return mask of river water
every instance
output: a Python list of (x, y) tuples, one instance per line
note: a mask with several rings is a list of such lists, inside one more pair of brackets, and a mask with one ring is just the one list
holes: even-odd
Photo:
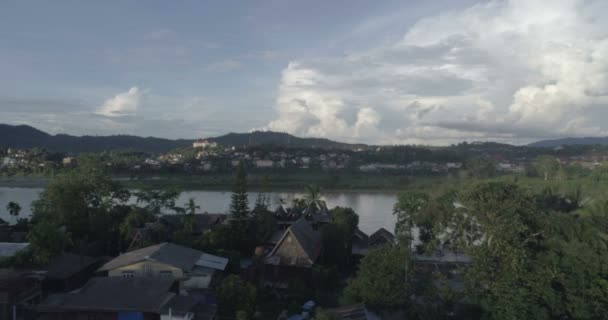
[[(392, 213), (392, 209), (397, 199), (397, 194), (386, 192), (365, 192), (354, 191), (350, 192), (327, 192), (322, 195), (329, 208), (336, 206), (351, 207), (359, 214), (359, 228), (366, 233), (370, 234), (383, 227), (392, 232), (394, 228), (395, 219)], [(190, 198), (194, 198), (195, 202), (201, 207), (200, 211), (206, 211), (210, 213), (226, 213), (229, 209), (230, 197), (231, 193), (227, 191), (185, 191), (180, 194), (176, 204), (183, 207)], [(22, 208), (20, 217), (26, 217), (31, 214), (30, 203), (37, 198), (39, 193), (44, 189), (38, 188), (22, 188), (0, 187), (0, 218), (12, 221), (6, 209), (6, 205), (11, 201), (19, 203)], [(282, 201), (288, 205), (294, 197), (301, 197), (302, 194), (291, 192), (271, 192), (272, 207), (276, 207)], [(249, 201), (252, 206), (258, 193), (249, 193)]]

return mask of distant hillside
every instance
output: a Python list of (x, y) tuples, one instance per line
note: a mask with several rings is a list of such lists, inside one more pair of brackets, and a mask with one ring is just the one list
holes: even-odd
[[(99, 136), (84, 136), (80, 137), (63, 134), (51, 135), (30, 126), (24, 125), (13, 126), (0, 123), (0, 148), (27, 148), (40, 147), (59, 152), (79, 153), (84, 152), (98, 152), (108, 150), (125, 150), (129, 149), (146, 152), (157, 153), (165, 152), (179, 148), (191, 146), (194, 139), (186, 139), (174, 140), (151, 137), (142, 137), (127, 135)], [(353, 145), (332, 141), (327, 139), (307, 138), (298, 138), (285, 133), (265, 132), (255, 132), (251, 133), (233, 133), (208, 139), (228, 147), (234, 146), (271, 145), (298, 147), (304, 147), (348, 149), (359, 147), (365, 145)]]
[(214, 141), (223, 146), (233, 146), (237, 147), (246, 146), (273, 145), (289, 147), (325, 148), (340, 149), (348, 149), (363, 148), (367, 146), (363, 144), (351, 144), (343, 143), (321, 138), (301, 138), (286, 133), (282, 133), (266, 131), (255, 131), (250, 133), (231, 133), (218, 137), (209, 138), (208, 140)]
[(565, 138), (549, 140), (544, 140), (535, 142), (527, 145), (533, 147), (544, 147), (549, 148), (556, 147), (564, 145), (608, 145), (608, 137), (583, 137), (581, 138)]

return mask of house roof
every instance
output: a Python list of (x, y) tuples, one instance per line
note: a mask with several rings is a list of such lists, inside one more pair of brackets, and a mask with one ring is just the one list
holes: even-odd
[(276, 251), (283, 243), (287, 235), (291, 233), (302, 248), (310, 262), (314, 264), (320, 253), (319, 249), (321, 244), (320, 232), (314, 230), (308, 221), (303, 218), (301, 218), (295, 222), (286, 230), (281, 239), (274, 248), (270, 254), (271, 258)]
[(415, 262), (420, 263), (449, 264), (472, 264), (472, 258), (468, 255), (464, 253), (450, 250), (438, 250), (430, 254), (426, 254), (422, 255), (420, 254), (416, 254), (412, 255), (412, 258)]
[(0, 242), (0, 257), (10, 257), (23, 250), (29, 246), (29, 243), (18, 243)]
[(98, 271), (109, 271), (121, 267), (144, 261), (155, 261), (163, 263), (188, 271), (192, 269), (203, 254), (203, 252), (183, 246), (165, 242), (160, 244), (155, 245), (124, 253), (110, 261), (101, 267)]
[(52, 260), (47, 269), (47, 273), (46, 274), (48, 278), (63, 279), (68, 278), (77, 273), (96, 264), (99, 260), (91, 257), (69, 253), (64, 253)]
[[(227, 219), (227, 214), (218, 214), (204, 213), (202, 214), (195, 214), (194, 219), (195, 229), (200, 230), (198, 231), (208, 229), (216, 225), (221, 223)], [(183, 221), (184, 215), (180, 214), (165, 214), (159, 218), (159, 221), (167, 226), (171, 230), (175, 230), (181, 228)]]
[(174, 296), (168, 303), (163, 306), (162, 311), (163, 314), (168, 314), (170, 309), (172, 315), (175, 316), (180, 315), (184, 315), (188, 313), (193, 312), (196, 307), (203, 302), (200, 297), (192, 296)]
[(38, 305), (38, 310), (42, 312), (99, 311), (134, 311), (160, 313), (161, 308), (176, 294), (169, 292), (174, 282), (172, 279), (164, 279), (152, 277), (134, 278), (112, 277), (97, 277), (90, 280), (78, 292), (51, 295)]
[(195, 265), (223, 271), (226, 267), (228, 263), (229, 259), (205, 253), (203, 253), (201, 257), (196, 261)]
[(362, 304), (356, 304), (358, 305), (345, 306), (327, 310), (331, 313), (337, 315), (340, 319), (349, 320), (379, 320), (380, 318), (371, 312)]
[(395, 242), (395, 238), (393, 234), (384, 228), (381, 228), (369, 236), (369, 242), (371, 246), (375, 245), (388, 243), (389, 244), (394, 244)]

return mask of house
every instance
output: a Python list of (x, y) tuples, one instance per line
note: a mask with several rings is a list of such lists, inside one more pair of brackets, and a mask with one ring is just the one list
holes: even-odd
[[(225, 222), (228, 216), (227, 214), (218, 214), (204, 213), (202, 214), (195, 214), (193, 217), (194, 226), (193, 227), (193, 233), (198, 234), (202, 234), (204, 231), (212, 229), (221, 224)], [(164, 226), (166, 232), (169, 236), (180, 230), (182, 229), (183, 223), (184, 215), (180, 214), (167, 214), (161, 216), (157, 221)]]
[(319, 230), (314, 230), (310, 223), (305, 218), (300, 218), (289, 227), (283, 234), (281, 238), (269, 254), (265, 259), (265, 263), (268, 267), (269, 272), (268, 277), (276, 282), (284, 283), (284, 281), (296, 277), (306, 280), (311, 277), (311, 268), (316, 262), (321, 253), (322, 246), (320, 234)]
[(74, 167), (77, 163), (76, 158), (74, 157), (65, 157), (62, 159), (62, 163), (64, 167)]
[(71, 291), (81, 287), (91, 278), (101, 263), (99, 259), (71, 253), (64, 253), (53, 259), (46, 269), (45, 278), (42, 284), (42, 288), (45, 293)]
[(216, 271), (223, 271), (228, 263), (228, 259), (212, 255), (190, 248), (170, 243), (163, 243), (128, 252), (121, 255), (110, 261), (101, 267), (98, 271), (107, 273), (109, 277), (137, 278), (142, 277), (154, 277), (178, 280), (182, 288), (187, 290), (192, 289), (208, 289), (211, 285)]
[(380, 246), (385, 245), (393, 245), (396, 243), (394, 235), (390, 232), (384, 228), (381, 228), (369, 236), (369, 247), (371, 248)]
[(274, 165), (274, 161), (270, 160), (262, 159), (257, 159), (259, 160), (255, 160), (255, 166), (258, 168), (272, 168)]
[(210, 141), (200, 139), (193, 142), (193, 148), (212, 148), (217, 147), (217, 144), (218, 143)]
[(29, 247), (30, 243), (20, 243), (4, 242), (0, 242), (0, 258), (6, 258), (11, 257)]
[(163, 320), (190, 320), (194, 319), (199, 320), (210, 320), (215, 319), (217, 306), (204, 304), (202, 298), (195, 296), (174, 296), (162, 309), (160, 319)]
[(10, 269), (0, 269), (0, 320), (14, 319), (13, 316), (14, 315), (21, 319), (27, 314), (31, 313), (32, 306), (39, 302), (42, 296), (41, 283), (42, 276), (35, 272)]
[(91, 319), (150, 320), (160, 319), (163, 308), (177, 295), (178, 290), (174, 279), (147, 278), (95, 277), (91, 279), (79, 290), (68, 293), (50, 295), (38, 305), (37, 310), (41, 315), (40, 319), (49, 320)]
[(369, 236), (359, 229), (357, 228), (353, 234), (351, 241), (351, 254), (356, 257), (360, 257), (364, 256), (368, 253), (369, 249)]
[(417, 275), (427, 275), (440, 274), (444, 277), (433, 277), (433, 283), (438, 287), (448, 287), (453, 290), (462, 291), (465, 287), (462, 275), (462, 271), (469, 267), (473, 262), (472, 258), (465, 253), (446, 249), (440, 249), (431, 253), (419, 254), (413, 254), (412, 259)]
[(349, 320), (380, 320), (380, 317), (368, 309), (365, 305), (361, 304), (356, 305), (344, 306), (327, 310), (330, 314), (337, 315), (338, 319)]

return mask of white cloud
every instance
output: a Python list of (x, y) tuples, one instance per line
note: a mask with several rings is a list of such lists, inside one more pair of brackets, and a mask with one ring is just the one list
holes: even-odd
[(120, 93), (109, 99), (108, 99), (98, 108), (96, 113), (108, 117), (120, 117), (132, 115), (136, 113), (140, 104), (142, 97), (143, 92), (139, 90), (138, 87), (132, 87), (126, 92)]
[(546, 137), (608, 134), (608, 125), (603, 121), (608, 100), (608, 21), (601, 16), (608, 8), (608, 2), (601, 0), (557, 0), (550, 3), (540, 0), (496, 0), (482, 3), (463, 10), (447, 12), (420, 20), (409, 29), (399, 41), (342, 57), (324, 58), (292, 62), (284, 69), (276, 101), (277, 118), (267, 124), (269, 129), (305, 135), (320, 135), (332, 138), (357, 138), (367, 142), (388, 143), (421, 143), (444, 144), (465, 140), (493, 140), (522, 143)]

